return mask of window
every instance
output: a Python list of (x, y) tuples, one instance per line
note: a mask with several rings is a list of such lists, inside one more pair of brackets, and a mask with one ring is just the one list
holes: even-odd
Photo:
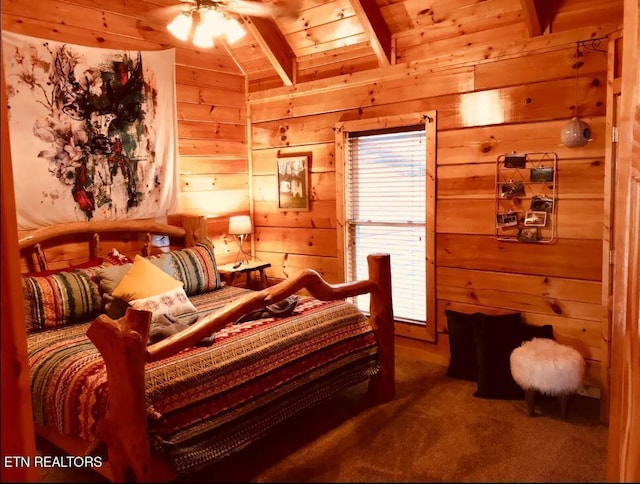
[[(433, 284), (432, 264), (427, 263), (430, 257), (433, 262), (434, 207), (429, 206), (435, 202), (435, 193), (427, 193), (436, 189), (433, 175), (435, 163), (428, 155), (435, 156), (435, 126), (430, 130), (427, 116), (411, 117), (404, 116), (398, 124), (388, 120), (378, 120), (385, 127), (380, 129), (371, 121), (347, 122), (337, 128), (341, 131), (343, 167), (342, 180), (344, 192), (342, 217), (344, 226), (344, 261), (346, 280), (366, 279), (368, 275), (366, 256), (377, 251), (391, 254), (391, 266), (394, 316), (397, 321), (424, 324), (435, 317), (435, 291)], [(356, 303), (360, 309), (368, 311), (369, 303), (368, 296), (358, 296)], [(407, 119), (414, 119), (421, 122), (409, 124)]]

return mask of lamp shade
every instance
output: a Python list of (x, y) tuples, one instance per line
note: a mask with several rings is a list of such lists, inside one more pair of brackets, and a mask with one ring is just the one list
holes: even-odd
[(208, 0), (201, 0), (195, 1), (191, 0), (192, 7), (176, 16), (167, 26), (169, 32), (182, 41), (190, 41), (199, 48), (213, 48), (215, 38), (224, 35), (229, 43), (234, 43), (247, 33), (237, 19), (226, 15), (217, 9), (218, 1)]
[(224, 29), (227, 40), (230, 44), (234, 43), (245, 36), (246, 34), (244, 29), (236, 19), (232, 18), (228, 18), (225, 25)]
[(198, 47), (205, 48), (209, 48), (214, 46), (213, 36), (207, 28), (201, 23), (196, 27), (193, 39), (193, 44)]
[(173, 21), (166, 26), (169, 32), (179, 39), (183, 41), (187, 41), (189, 37), (193, 24), (193, 20), (191, 16), (184, 13), (182, 13), (175, 17)]
[(252, 233), (252, 224), (250, 216), (246, 215), (239, 216), (234, 216), (230, 217), (228, 233), (231, 235), (243, 235)]

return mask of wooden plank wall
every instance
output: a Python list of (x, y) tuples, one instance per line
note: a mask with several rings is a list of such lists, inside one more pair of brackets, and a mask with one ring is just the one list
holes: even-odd
[[(177, 93), (180, 181), (183, 212), (202, 213), (209, 215), (209, 234), (213, 239), (221, 264), (234, 259), (237, 244), (225, 236), (229, 215), (250, 213), (247, 139), (246, 92), (245, 78), (233, 60), (222, 47), (199, 51), (188, 44), (180, 43), (165, 32), (138, 29), (138, 23), (159, 7), (151, 2), (138, 2), (134, 8), (123, 0), (98, 4), (90, 0), (46, 0), (38, 2), (27, 0), (2, 1), (2, 29), (36, 37), (97, 47), (156, 50), (176, 46), (176, 87)], [(80, 256), (74, 253), (86, 248), (69, 246), (69, 253), (55, 256), (69, 258)]]
[[(303, 267), (311, 267), (337, 283), (343, 276), (337, 257), (335, 163), (333, 126), (340, 121), (436, 109), (438, 121), (437, 148), (436, 275), (438, 344), (427, 349), (445, 361), (449, 354), (444, 309), (492, 313), (520, 311), (530, 324), (553, 324), (558, 341), (572, 345), (588, 360), (588, 385), (599, 385), (601, 310), (602, 232), (607, 54), (587, 51), (581, 54), (577, 95), (580, 116), (591, 125), (594, 139), (581, 149), (560, 146), (560, 128), (573, 116), (576, 96), (575, 41), (601, 35), (601, 30), (581, 29), (526, 42), (503, 44), (496, 40), (486, 41), (482, 50), (502, 53), (481, 58), (477, 48), (457, 50), (456, 65), (439, 55), (434, 62), (420, 61), (258, 93), (249, 93), (252, 138), (253, 190), (256, 229), (255, 242), (257, 256), (272, 263), (270, 277), (285, 278)], [(494, 237), (495, 162), (499, 155), (513, 152), (550, 151), (558, 154), (557, 242), (550, 245), (498, 242)], [(277, 154), (306, 153), (311, 154), (311, 210), (307, 213), (277, 211), (276, 170)], [(413, 328), (398, 331), (421, 339), (421, 333)]]

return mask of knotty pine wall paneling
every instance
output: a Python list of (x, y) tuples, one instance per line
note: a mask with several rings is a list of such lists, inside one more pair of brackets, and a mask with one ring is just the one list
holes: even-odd
[[(208, 228), (221, 264), (234, 257), (238, 245), (226, 235), (229, 215), (250, 213), (248, 164), (246, 84), (244, 76), (228, 53), (221, 47), (201, 50), (172, 38), (167, 32), (139, 29), (138, 23), (159, 7), (151, 2), (129, 2), (117, 1), (100, 4), (86, 0), (47, 0), (35, 3), (28, 0), (13, 0), (2, 3), (2, 29), (36, 37), (96, 47), (151, 50), (175, 48), (180, 184), (182, 208), (185, 213), (203, 213), (209, 215)], [(70, 244), (66, 254), (52, 254), (53, 258), (83, 257), (87, 249)], [(122, 241), (116, 246), (126, 249), (131, 241)]]
[[(334, 181), (335, 170), (333, 126), (340, 121), (377, 117), (436, 109), (438, 123), (437, 148), (436, 277), (438, 342), (434, 348), (425, 343), (422, 350), (433, 353), (438, 361), (447, 362), (448, 345), (445, 309), (490, 313), (521, 312), (528, 324), (552, 324), (558, 341), (577, 348), (588, 362), (585, 392), (597, 395), (600, 381), (601, 280), (605, 115), (607, 55), (583, 50), (577, 90), (580, 116), (592, 126), (593, 140), (580, 149), (560, 145), (560, 128), (574, 115), (576, 91), (575, 68), (575, 41), (583, 39), (587, 31), (580, 29), (536, 40), (502, 43), (493, 37), (482, 44), (486, 57), (476, 57), (477, 43), (468, 49), (458, 48), (459, 63), (439, 57), (339, 77), (302, 83), (292, 87), (249, 93), (251, 123), (256, 235), (256, 254), (272, 263), (271, 278), (286, 278), (305, 266), (325, 274), (332, 283), (343, 280), (343, 270), (337, 256)], [(500, 153), (550, 151), (558, 154), (557, 242), (549, 245), (502, 242), (494, 239), (495, 162)], [(311, 153), (311, 210), (307, 213), (277, 211), (275, 165), (279, 153)], [(421, 338), (414, 327), (410, 332), (398, 326), (397, 333)]]

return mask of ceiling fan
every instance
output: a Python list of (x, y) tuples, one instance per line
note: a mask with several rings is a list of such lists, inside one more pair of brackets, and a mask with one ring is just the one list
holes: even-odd
[(167, 27), (168, 31), (177, 38), (183, 41), (191, 41), (196, 46), (205, 48), (212, 47), (214, 37), (225, 36), (228, 43), (230, 44), (245, 36), (245, 31), (241, 24), (243, 17), (265, 17), (269, 18), (288, 17), (297, 17), (297, 2), (285, 1), (277, 1), (263, 2), (259, 0), (182, 0), (180, 3), (159, 9), (151, 16), (168, 20)]

